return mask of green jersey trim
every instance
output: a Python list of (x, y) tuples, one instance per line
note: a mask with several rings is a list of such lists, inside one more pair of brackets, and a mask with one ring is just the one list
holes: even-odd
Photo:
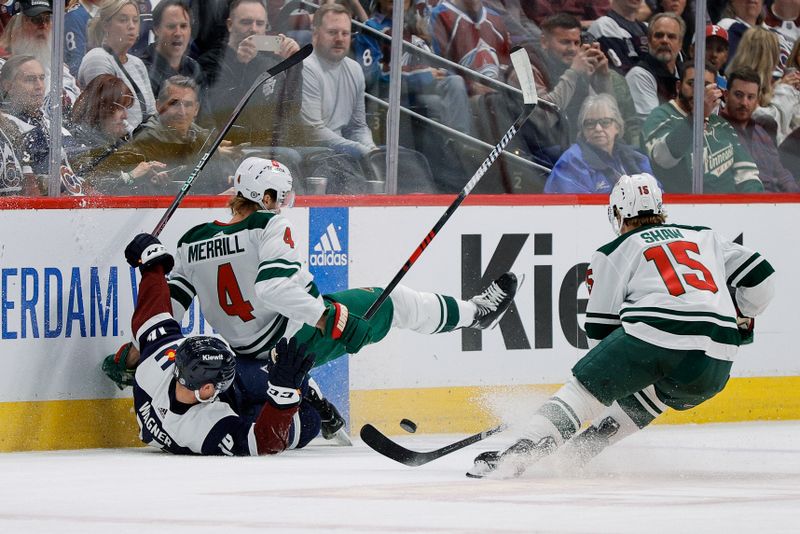
[(709, 228), (700, 226), (694, 226), (675, 224), (652, 224), (642, 226), (628, 232), (618, 237), (614, 240), (599, 248), (598, 251), (606, 256), (610, 256), (625, 240), (647, 230), (650, 230), (654, 228), (673, 228), (697, 231), (711, 230)]
[(699, 336), (709, 338), (714, 342), (722, 345), (737, 346), (741, 345), (741, 336), (735, 326), (731, 327), (722, 326), (714, 322), (701, 320), (695, 321), (677, 320), (669, 318), (643, 315), (627, 315), (622, 318), (623, 323), (643, 323), (668, 335), (677, 336)]
[(249, 356), (252, 357), (262, 353), (272, 348), (280, 339), (286, 330), (288, 319), (283, 316), (278, 316), (274, 322), (268, 327), (264, 334), (260, 336), (251, 344), (245, 346), (231, 347), (237, 355)]
[(196, 295), (196, 290), (190, 282), (184, 278), (176, 276), (168, 281), (168, 284), (171, 298), (179, 302), (184, 309), (188, 309)]
[(223, 224), (215, 222), (205, 223), (194, 227), (185, 233), (178, 243), (178, 248), (185, 244), (189, 244), (207, 240), (222, 233), (228, 235), (236, 233), (244, 230), (265, 229), (270, 221), (276, 214), (264, 211), (259, 211), (253, 213), (243, 220), (234, 224)]

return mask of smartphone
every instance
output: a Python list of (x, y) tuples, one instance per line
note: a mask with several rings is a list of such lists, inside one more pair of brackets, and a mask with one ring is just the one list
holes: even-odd
[(254, 44), (258, 51), (273, 52), (277, 52), (280, 48), (283, 38), (280, 36), (264, 35), (256, 34), (258, 35), (253, 35), (249, 38)]

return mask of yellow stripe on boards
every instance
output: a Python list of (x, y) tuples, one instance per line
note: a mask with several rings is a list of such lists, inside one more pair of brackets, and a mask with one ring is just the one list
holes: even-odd
[[(532, 413), (547, 397), (558, 389), (560, 385), (536, 385), (483, 388), (477, 387), (430, 388), (424, 389), (361, 390), (351, 392), (351, 434), (355, 436), (363, 424), (371, 423), (388, 435), (406, 434), (399, 426), (400, 419), (407, 418), (418, 424), (418, 433), (475, 433), (496, 425), (500, 421), (494, 414), (524, 422), (526, 413)], [(800, 419), (800, 377), (756, 377), (752, 378), (732, 378), (723, 392), (694, 409), (682, 412), (669, 410), (655, 422), (673, 424)]]
[(14, 402), (0, 403), (0, 452), (20, 451), (141, 446), (138, 436), (138, 428), (133, 411), (133, 403), (131, 398), (116, 399), (42, 401), (34, 402)]
[[(351, 434), (356, 437), (361, 426), (370, 422), (389, 435), (406, 434), (399, 426), (400, 419), (407, 418), (418, 424), (418, 433), (473, 433), (495, 426), (499, 421), (494, 414), (501, 414), (522, 421), (550, 395), (558, 389), (559, 385), (533, 385), (529, 386), (429, 388), (423, 389), (361, 390), (351, 391)], [(138, 429), (133, 412), (131, 398), (114, 399), (48, 401), (0, 403), (0, 452), (139, 446)], [(658, 423), (673, 424), (800, 419), (800, 377), (755, 377), (751, 378), (733, 378), (723, 392), (695, 409), (681, 412), (671, 410), (658, 419)]]

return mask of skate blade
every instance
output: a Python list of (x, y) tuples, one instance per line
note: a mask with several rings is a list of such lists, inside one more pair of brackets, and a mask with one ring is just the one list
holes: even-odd
[(330, 442), (339, 446), (352, 446), (353, 444), (351, 440), (344, 427), (338, 430), (330, 439)]

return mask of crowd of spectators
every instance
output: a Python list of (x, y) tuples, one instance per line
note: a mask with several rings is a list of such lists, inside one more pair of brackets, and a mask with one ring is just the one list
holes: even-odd
[[(493, 145), (522, 108), (509, 52), (523, 46), (532, 61), (539, 96), (558, 106), (558, 111), (539, 107), (510, 146), (518, 160), (531, 162), (512, 173), (505, 159), (499, 165), (498, 192), (608, 193), (621, 174), (653, 172), (666, 192), (692, 192), (692, 126), (694, 85), (704, 84), (704, 192), (800, 192), (800, 0), (708, 0), (705, 26), (696, 31), (693, 0), (403, 0), (403, 45), (399, 70), (390, 69), (393, 0), (19, 0), (5, 5), (0, 17), (0, 143), (4, 160), (0, 174), (0, 195), (38, 195), (47, 192), (46, 176), (60, 175), (62, 195), (174, 195), (257, 78), (311, 41), (315, 50), (302, 67), (285, 71), (257, 88), (194, 188), (197, 193), (218, 194), (230, 188), (230, 173), (243, 156), (261, 155), (282, 161), (294, 172), (300, 192), (359, 194), (373, 192), (384, 177), (374, 163), (385, 155), (384, 110), (375, 104), (388, 100), (391, 75), (401, 74), (401, 106), (428, 120), (403, 130), (401, 156), (424, 163), (405, 171), (428, 176), (424, 192), (454, 193), (463, 185), (443, 175), (469, 176), (479, 162), (464, 135)], [(705, 40), (705, 71), (694, 73), (693, 56), (698, 36)], [(53, 42), (53, 9), (64, 9), (63, 43)], [(61, 146), (53, 147), (51, 115), (60, 103)], [(55, 103), (49, 87), (53, 76), (61, 76), (62, 93)], [(62, 45), (64, 65), (52, 72), (53, 50)]]

